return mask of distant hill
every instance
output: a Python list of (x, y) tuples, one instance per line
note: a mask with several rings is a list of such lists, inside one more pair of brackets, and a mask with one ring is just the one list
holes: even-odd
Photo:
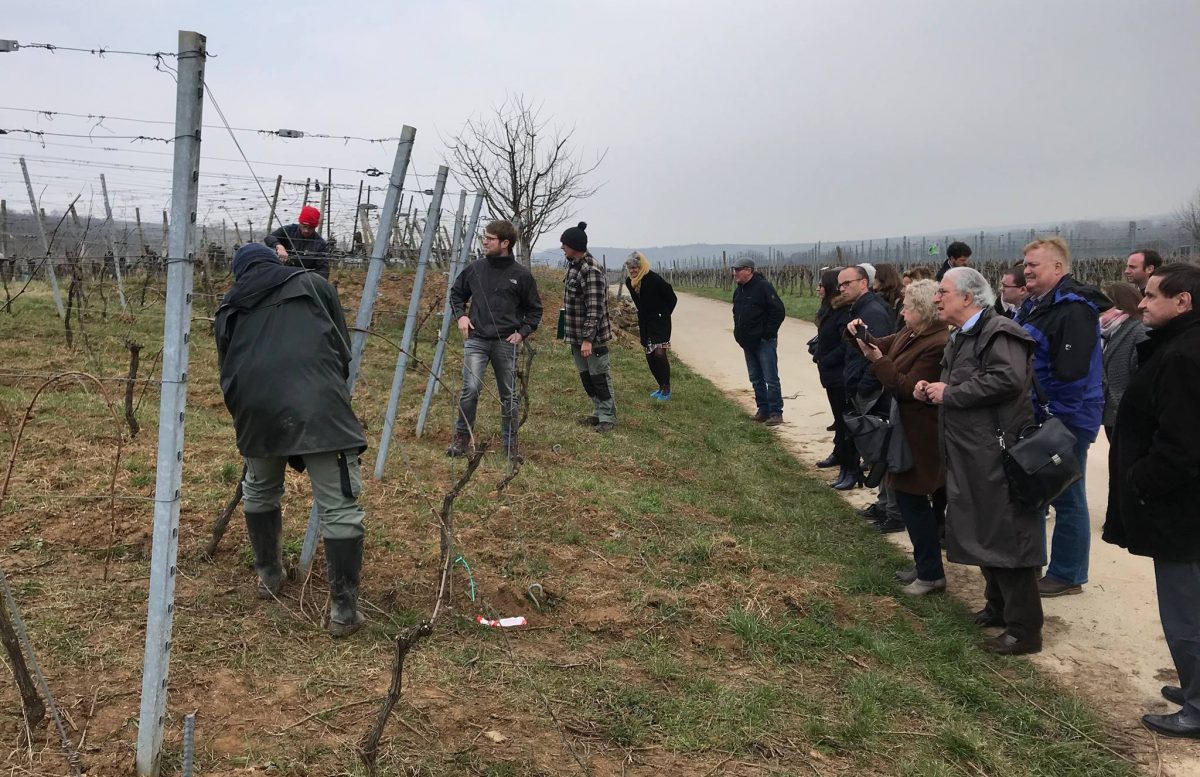
[[(949, 242), (963, 241), (971, 247), (977, 259), (1019, 259), (1023, 245), (1034, 236), (1059, 234), (1068, 240), (1074, 254), (1080, 258), (1123, 256), (1136, 247), (1156, 248), (1166, 254), (1191, 241), (1181, 235), (1173, 217), (1163, 215), (1133, 220), (1120, 218), (953, 229), (916, 235), (778, 244), (731, 243), (719, 244), (700, 243), (639, 248), (654, 266), (663, 267), (719, 264), (724, 253), (726, 260), (747, 256), (761, 263), (831, 263), (837, 260), (837, 248), (843, 249), (843, 260), (902, 263), (941, 262)], [(606, 260), (609, 269), (618, 269), (633, 247), (594, 246), (589, 250), (599, 260)], [(563, 260), (561, 249), (534, 251), (534, 264), (560, 265)]]

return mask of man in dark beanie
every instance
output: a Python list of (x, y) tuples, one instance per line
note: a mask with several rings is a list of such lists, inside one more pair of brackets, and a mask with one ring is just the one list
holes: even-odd
[(267, 246), (274, 249), (280, 261), (289, 264), (306, 269), (314, 270), (324, 278), (328, 279), (329, 275), (328, 242), (317, 232), (321, 219), (321, 213), (318, 208), (306, 205), (301, 210), (298, 223), (280, 227), (265, 238), (263, 242)]
[(586, 222), (581, 222), (575, 227), (568, 228), (561, 234), (561, 248), (568, 261), (568, 269), (564, 281), (564, 340), (571, 345), (575, 364), (585, 391), (593, 403), (593, 414), (580, 418), (580, 423), (602, 433), (614, 429), (616, 418), (615, 400), (609, 369), (609, 351), (607, 343), (611, 338), (611, 327), (608, 316), (606, 278), (587, 249)]
[(238, 449), (246, 462), (243, 482), (245, 522), (253, 550), (261, 598), (274, 598), (283, 583), (281, 502), (286, 465), (308, 472), (324, 541), (331, 601), (329, 633), (336, 638), (356, 632), (364, 620), (356, 607), (363, 554), (363, 511), (357, 502), (361, 487), (359, 456), (367, 448), (363, 430), (352, 410), (347, 379), (351, 353), (345, 320), (336, 290), (317, 273), (281, 264), (276, 252), (261, 243), (249, 243), (235, 253), (232, 264), (235, 282), (222, 301), (214, 320), (221, 390), (234, 422)]

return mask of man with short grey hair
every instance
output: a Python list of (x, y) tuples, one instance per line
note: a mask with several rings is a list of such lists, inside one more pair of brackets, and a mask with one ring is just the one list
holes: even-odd
[(757, 409), (754, 420), (773, 427), (782, 423), (783, 402), (778, 368), (777, 335), (786, 315), (784, 306), (772, 285), (761, 273), (756, 272), (755, 263), (749, 259), (735, 260), (732, 270), (736, 286), (732, 300), (735, 340), (743, 350), (749, 378), (754, 392)]

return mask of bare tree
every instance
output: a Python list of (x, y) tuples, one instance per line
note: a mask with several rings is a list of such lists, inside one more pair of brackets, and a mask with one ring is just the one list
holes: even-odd
[(1175, 219), (1180, 229), (1190, 237), (1194, 244), (1200, 245), (1200, 189), (1195, 194), (1175, 212)]
[(519, 94), (508, 98), (489, 113), (471, 118), (448, 144), (449, 163), (459, 183), (482, 193), (490, 211), (496, 217), (510, 220), (517, 225), (519, 236), (516, 254), (519, 261), (530, 264), (533, 244), (556, 225), (574, 218), (573, 203), (591, 196), (599, 187), (584, 184), (584, 178), (599, 166), (607, 152), (599, 152), (591, 164), (582, 161), (582, 154), (570, 144), (575, 131), (549, 125), (551, 120), (542, 118), (541, 109)]

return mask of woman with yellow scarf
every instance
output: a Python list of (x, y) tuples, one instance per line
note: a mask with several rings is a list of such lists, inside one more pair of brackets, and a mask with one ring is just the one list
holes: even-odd
[(658, 389), (649, 396), (664, 402), (671, 399), (670, 364), (667, 352), (670, 348), (671, 326), (671, 315), (677, 304), (677, 297), (671, 285), (659, 275), (651, 270), (648, 260), (642, 253), (635, 251), (627, 259), (625, 265), (628, 275), (625, 284), (638, 313), (640, 340), (651, 372), (658, 384)]

